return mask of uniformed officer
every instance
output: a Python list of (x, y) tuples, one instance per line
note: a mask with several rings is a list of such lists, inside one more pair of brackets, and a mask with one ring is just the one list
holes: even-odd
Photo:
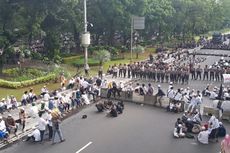
[(218, 66), (215, 70), (215, 80), (218, 81), (220, 80), (219, 74), (220, 76), (220, 70)]
[(202, 70), (200, 64), (196, 70), (196, 75), (197, 73), (196, 78), (197, 80), (199, 77), (199, 80), (201, 80), (201, 76)]
[(190, 71), (192, 75), (192, 80), (195, 79), (196, 79), (195, 74), (195, 68), (192, 66), (190, 69)]
[(211, 66), (209, 67), (210, 77), (210, 81), (214, 81), (214, 73), (215, 71), (213, 67)]
[(204, 81), (206, 77), (208, 81), (208, 71), (209, 73), (208, 65), (205, 65), (204, 70), (203, 77), (203, 79)]

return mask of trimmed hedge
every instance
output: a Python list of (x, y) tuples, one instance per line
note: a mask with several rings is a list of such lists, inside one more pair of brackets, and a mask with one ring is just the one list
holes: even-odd
[(0, 87), (11, 88), (15, 89), (29, 86), (37, 84), (42, 83), (49, 81), (55, 80), (56, 78), (56, 74), (52, 73), (49, 74), (45, 76), (30, 80), (23, 81), (19, 82), (5, 81), (7, 80), (0, 79)]

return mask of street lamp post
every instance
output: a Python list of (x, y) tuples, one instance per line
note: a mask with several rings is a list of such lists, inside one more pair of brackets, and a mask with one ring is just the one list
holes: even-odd
[(85, 75), (89, 76), (88, 75), (89, 68), (88, 61), (88, 47), (90, 44), (90, 34), (87, 29), (88, 22), (87, 21), (87, 9), (86, 0), (84, 0), (84, 33), (82, 35), (82, 45), (84, 48), (84, 65)]

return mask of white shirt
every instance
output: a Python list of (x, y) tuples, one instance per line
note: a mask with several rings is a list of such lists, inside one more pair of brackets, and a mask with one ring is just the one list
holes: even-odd
[(219, 128), (219, 121), (214, 115), (209, 119), (208, 123), (209, 121), (209, 124), (212, 124), (211, 129), (214, 129)]
[(50, 96), (47, 92), (44, 96), (44, 101), (48, 101), (50, 97)]
[(38, 123), (38, 129), (42, 131), (44, 131), (46, 129), (46, 125), (49, 123), (47, 121), (40, 117)]
[(0, 131), (6, 132), (4, 131), (6, 131), (6, 127), (5, 122), (3, 119), (0, 123)]
[(88, 83), (87, 81), (83, 81), (81, 85), (84, 87), (82, 88), (87, 88), (89, 84)]
[(198, 135), (198, 141), (203, 144), (208, 144), (208, 138), (210, 133), (207, 129), (207, 131), (201, 131)]
[(28, 95), (27, 94), (23, 94), (22, 99), (22, 100), (26, 100), (28, 97)]
[(40, 131), (37, 129), (35, 129), (32, 133), (28, 135), (29, 137), (33, 136), (34, 137), (36, 142), (40, 141), (41, 137), (40, 136)]
[(221, 104), (221, 108), (224, 110), (222, 111), (230, 111), (230, 101), (223, 101), (222, 106)]
[(29, 115), (33, 117), (37, 117), (38, 115), (38, 107), (37, 106), (33, 106), (30, 108)]
[(180, 101), (182, 98), (182, 94), (178, 92), (178, 94), (177, 92), (174, 98), (175, 100)]
[(175, 95), (175, 93), (173, 89), (169, 89), (168, 92), (167, 96), (169, 96), (167, 97), (173, 99)]

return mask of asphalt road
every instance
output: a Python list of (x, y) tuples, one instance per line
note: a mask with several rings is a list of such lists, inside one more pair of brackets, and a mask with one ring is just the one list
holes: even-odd
[[(182, 115), (167, 113), (164, 110), (147, 106), (141, 107), (143, 106), (128, 103), (123, 114), (116, 118), (112, 118), (106, 117), (106, 113), (98, 114), (93, 106), (88, 108), (66, 120), (62, 124), (62, 128), (66, 142), (54, 145), (51, 145), (51, 142), (46, 142), (43, 144), (37, 144), (22, 142), (20, 142), (5, 150), (0, 151), (2, 153), (77, 153), (150, 153), (205, 153), (203, 152), (212, 153), (218, 153), (220, 148), (220, 143), (212, 143), (208, 145), (204, 145), (198, 144), (194, 139), (174, 139), (172, 135), (175, 120)], [(220, 82), (201, 81), (190, 81), (189, 85), (185, 85), (175, 84), (175, 89), (183, 87), (184, 89), (188, 86), (192, 89), (196, 89), (203, 90), (207, 84), (212, 84), (219, 87)], [(207, 60), (200, 65), (204, 66), (206, 64), (212, 64), (220, 59), (220, 57), (210, 56), (206, 56)], [(83, 114), (87, 114), (88, 118), (84, 120), (80, 118)], [(161, 88), (167, 89), (168, 85), (167, 83), (163, 83)], [(230, 128), (230, 123), (225, 123), (228, 132)], [(221, 54), (227, 51), (218, 51), (214, 50), (213, 52), (217, 52)], [(86, 148), (80, 152), (77, 152), (83, 147), (86, 146)], [(115, 81), (122, 80), (129, 80), (120, 78)], [(154, 87), (156, 87), (158, 83), (153, 83)], [(142, 81), (147, 83), (150, 81)], [(204, 53), (204, 50), (200, 51)]]
[[(50, 141), (43, 144), (36, 144), (25, 142), (21, 142), (1, 152), (8, 153), (75, 153), (91, 141), (91, 144), (79, 153), (205, 153), (203, 152), (212, 153), (217, 153), (220, 147), (220, 143), (212, 143), (208, 145), (204, 145), (198, 144), (195, 140), (186, 138), (182, 139), (174, 139), (172, 135), (175, 120), (181, 115), (179, 114), (166, 113), (165, 110), (153, 107), (136, 105), (136, 104), (127, 103), (125, 107), (124, 113), (116, 118), (107, 117), (105, 112), (100, 114), (96, 112), (96, 110), (94, 106), (89, 107), (78, 114), (66, 120), (61, 124), (66, 141), (52, 146)], [(82, 114), (88, 114), (88, 119), (81, 119)], [(230, 125), (226, 123), (227, 129), (230, 129)]]

